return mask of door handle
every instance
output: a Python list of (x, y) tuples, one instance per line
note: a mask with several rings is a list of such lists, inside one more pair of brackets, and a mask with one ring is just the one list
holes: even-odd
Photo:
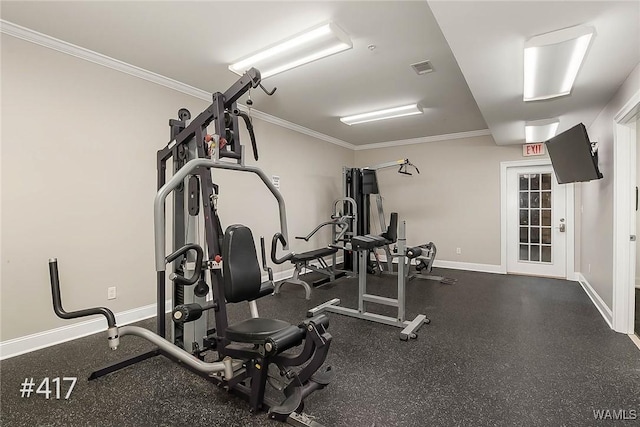
[(561, 217), (559, 226), (557, 227), (561, 233), (566, 231), (566, 227), (565, 220), (566, 219), (562, 218)]

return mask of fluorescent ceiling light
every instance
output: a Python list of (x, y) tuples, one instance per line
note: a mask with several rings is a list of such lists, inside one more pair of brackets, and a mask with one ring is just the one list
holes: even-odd
[(227, 68), (240, 76), (253, 66), (261, 72), (261, 77), (265, 78), (336, 53), (352, 48), (352, 43), (348, 35), (335, 24), (330, 22), (306, 31), (262, 50), (238, 61)]
[(387, 119), (412, 115), (420, 114), (424, 113), (422, 109), (417, 103), (408, 105), (397, 107), (371, 112), (340, 118), (342, 122), (348, 125), (358, 124)]
[(578, 72), (583, 61), (595, 31), (593, 27), (585, 26), (577, 26), (533, 37), (525, 43), (524, 54), (524, 101), (533, 101), (553, 98), (566, 95), (570, 93)]
[(556, 135), (559, 124), (559, 119), (553, 118), (554, 119), (549, 119), (526, 122), (525, 127), (525, 138), (527, 143), (534, 143), (547, 141)]

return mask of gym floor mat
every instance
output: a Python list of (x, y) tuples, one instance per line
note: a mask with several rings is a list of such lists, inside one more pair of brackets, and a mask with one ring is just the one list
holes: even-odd
[[(326, 426), (441, 426), (464, 425), (595, 425), (594, 410), (634, 410), (640, 414), (640, 353), (627, 336), (612, 332), (578, 283), (554, 279), (437, 269), (432, 273), (457, 279), (457, 285), (448, 285), (426, 280), (411, 280), (407, 285), (407, 316), (425, 313), (432, 323), (422, 327), (416, 340), (400, 342), (397, 328), (332, 314), (329, 330), (334, 338), (327, 361), (336, 371), (335, 381), (306, 400), (305, 412)], [(117, 352), (109, 350), (104, 332), (37, 351), (0, 362), (1, 386), (1, 422), (3, 426), (60, 425), (123, 426), (261, 426), (276, 425), (263, 414), (251, 414), (247, 403), (164, 358), (157, 357), (91, 382), (86, 380), (92, 370), (152, 347), (137, 337), (124, 337)], [(314, 290), (308, 302), (299, 286), (284, 286), (281, 294), (257, 301), (261, 316), (296, 322), (303, 320), (306, 310), (332, 298), (341, 298), (343, 306), (354, 307), (357, 303), (357, 279), (344, 278)], [(20, 388), (26, 378), (65, 377), (79, 377), (69, 400), (46, 399), (42, 394), (21, 397)], [(368, 288), (377, 294), (393, 296), (396, 278), (369, 276)], [(230, 323), (248, 316), (247, 304), (229, 305)], [(154, 318), (138, 323), (153, 330)]]

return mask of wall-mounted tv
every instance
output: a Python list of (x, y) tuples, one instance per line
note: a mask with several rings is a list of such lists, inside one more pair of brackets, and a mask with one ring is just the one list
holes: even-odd
[(598, 168), (598, 163), (597, 150), (593, 149), (584, 125), (581, 123), (565, 131), (546, 141), (546, 145), (558, 183), (562, 184), (576, 182), (583, 182), (604, 178)]

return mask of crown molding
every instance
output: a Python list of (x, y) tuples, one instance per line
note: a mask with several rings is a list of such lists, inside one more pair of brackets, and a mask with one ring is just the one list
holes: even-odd
[(5, 20), (0, 20), (0, 32), (26, 41), (106, 67), (180, 92), (197, 98), (209, 101), (212, 97), (209, 93), (178, 81), (110, 57), (90, 50), (15, 24)]
[(489, 129), (480, 130), (431, 136), (409, 139), (359, 145), (355, 146), (354, 150), (358, 151), (382, 148), (393, 147), (426, 143), (467, 138), (492, 135)]
[[(0, 32), (7, 35), (14, 37), (109, 68), (171, 89), (211, 103), (212, 94), (208, 92), (170, 78), (116, 59), (21, 26), (5, 20), (0, 20)], [(250, 109), (252, 117), (285, 128), (346, 148), (354, 150), (355, 146), (349, 143), (254, 109)], [(237, 104), (241, 110), (248, 111), (248, 106)]]
[[(307, 128), (285, 120), (268, 114), (252, 108), (251, 111), (251, 116), (268, 122), (318, 139), (346, 148), (353, 150), (355, 150), (356, 146), (352, 144), (316, 131)], [(238, 104), (240, 109), (248, 112), (248, 108), (244, 105)]]
[[(205, 101), (210, 102), (212, 98), (211, 93), (176, 80), (130, 64), (30, 29), (5, 20), (0, 19), (0, 32), (7, 35), (14, 37), (81, 59), (142, 79)], [(252, 108), (251, 113), (252, 117), (338, 146), (356, 151), (416, 144), (481, 136), (492, 135), (488, 129), (441, 135), (360, 145), (355, 145), (339, 139), (310, 129)], [(239, 108), (244, 111), (249, 111), (247, 106), (238, 103)]]

